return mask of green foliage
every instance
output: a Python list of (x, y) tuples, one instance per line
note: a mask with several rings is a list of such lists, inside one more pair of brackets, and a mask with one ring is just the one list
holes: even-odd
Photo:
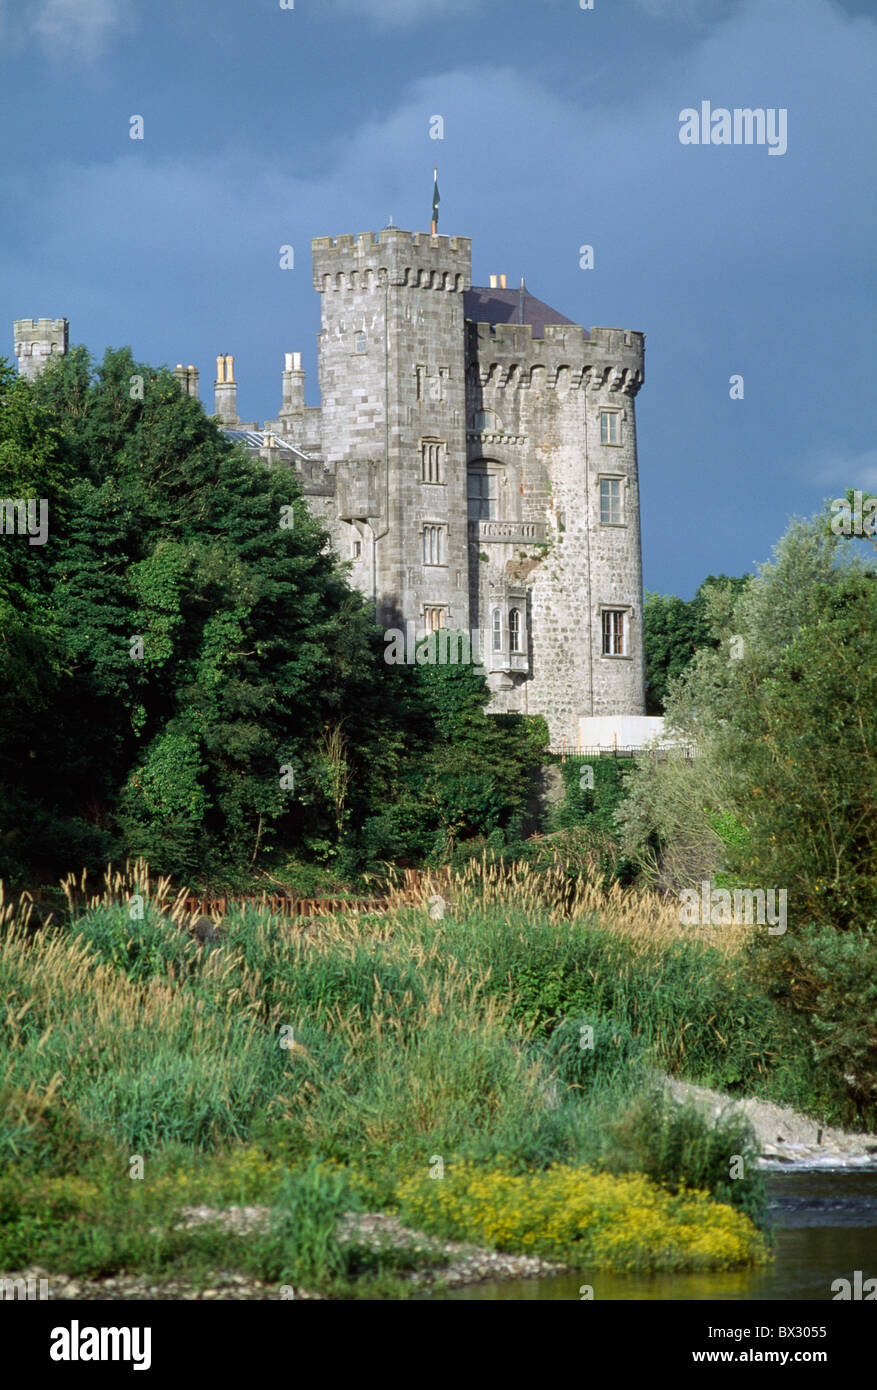
[[(758, 1166), (759, 1151), (749, 1121), (738, 1113), (726, 1113), (711, 1122), (693, 1102), (678, 1104), (664, 1091), (642, 1092), (610, 1127), (608, 1164), (614, 1172), (642, 1172), (672, 1191), (687, 1187), (709, 1192), (716, 1200), (742, 1210), (757, 1226), (766, 1227), (766, 1191), (762, 1172)], [(733, 1159), (735, 1176), (731, 1177)]]
[(689, 666), (697, 651), (702, 648), (714, 648), (718, 644), (711, 604), (716, 602), (716, 594), (722, 595), (725, 601), (732, 600), (744, 590), (751, 576), (736, 577), (709, 576), (698, 588), (693, 599), (688, 601), (647, 591), (644, 596), (644, 637), (646, 664), (647, 713), (655, 715), (663, 714), (671, 683)]
[[(265, 467), (229, 440), (168, 372), (136, 363), (129, 350), (109, 350), (97, 368), (83, 348), (75, 348), (30, 382), (17, 379), (0, 363), (0, 464), (7, 489), (49, 500), (49, 542), (43, 547), (7, 544), (0, 555), (0, 777), (0, 875), (21, 880), (36, 867), (45, 875), (138, 854), (176, 878), (238, 880), (247, 869), (280, 862), (293, 850), (350, 877), (389, 859), (440, 861), (469, 839), (489, 836), (523, 814), (547, 731), (543, 722), (484, 714), (488, 693), (483, 669), (466, 662), (422, 661), (399, 667), (387, 663), (370, 611), (326, 546), (327, 534), (302, 503), (294, 470)], [(294, 784), (281, 785), (280, 768), (291, 769)], [(143, 378), (142, 400), (130, 387), (135, 376)], [(20, 747), (31, 753), (22, 777)]]
[[(877, 753), (877, 587), (873, 565), (861, 541), (845, 541), (832, 533), (827, 515), (792, 522), (773, 559), (732, 603), (713, 594), (712, 621), (721, 645), (701, 651), (674, 686), (666, 706), (668, 723), (698, 747), (698, 756), (687, 769), (672, 761), (636, 771), (618, 816), (624, 823), (626, 849), (668, 889), (707, 878), (787, 893), (789, 929), (787, 938), (755, 939), (750, 962), (759, 988), (782, 1000), (818, 1061), (822, 1083), (846, 1121), (873, 1122), (877, 1114), (871, 992), (856, 959), (868, 956), (877, 917)], [(857, 944), (849, 951), (832, 937), (851, 932)]]
[(326, 1165), (313, 1155), (301, 1168), (285, 1173), (276, 1196), (270, 1233), (255, 1237), (256, 1255), (263, 1277), (288, 1285), (303, 1285), (309, 1288), (324, 1286), (348, 1271), (350, 1257), (340, 1244), (337, 1235), (337, 1225), (347, 1212), (355, 1209), (358, 1203), (345, 1172), (336, 1165)]
[(646, 1078), (644, 1063), (645, 1050), (642, 1040), (634, 1034), (628, 1024), (617, 1022), (610, 1016), (591, 1015), (565, 1020), (554, 1030), (545, 1049), (546, 1060), (555, 1068), (560, 1079), (565, 1085), (592, 1092), (602, 1086), (610, 1086), (616, 1094), (626, 1088), (640, 1086)]

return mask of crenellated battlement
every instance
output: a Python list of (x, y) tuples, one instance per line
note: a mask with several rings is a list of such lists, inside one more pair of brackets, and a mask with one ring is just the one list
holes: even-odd
[(380, 232), (317, 238), (312, 241), (314, 287), (321, 293), (332, 291), (371, 290), (388, 284), (462, 292), (471, 288), (471, 238), (433, 236), (423, 233), (412, 233), (396, 228), (385, 228)]
[(506, 389), (607, 389), (635, 396), (644, 381), (644, 334), (636, 331), (596, 327), (589, 332), (579, 325), (547, 323), (543, 339), (533, 338), (531, 326), (526, 324), (506, 324), (468, 323), (469, 362), (482, 388), (490, 386)]
[(34, 378), (51, 357), (65, 355), (68, 347), (68, 322), (65, 318), (58, 319), (41, 318), (16, 320), (13, 325), (14, 350), (20, 375)]

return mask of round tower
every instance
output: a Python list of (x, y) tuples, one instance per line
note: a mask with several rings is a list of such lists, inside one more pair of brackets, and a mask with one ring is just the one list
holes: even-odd
[(360, 555), (355, 581), (374, 597), (380, 622), (395, 629), (412, 620), (419, 632), (437, 627), (468, 628), (468, 566), (466, 512), (465, 354), (463, 294), (471, 285), (471, 241), (467, 238), (420, 234), (389, 226), (380, 232), (316, 239), (313, 243), (314, 286), (321, 293), (322, 325), (319, 341), (323, 457), (337, 473), (339, 552)]
[(41, 318), (14, 321), (14, 348), (19, 374), (29, 379), (34, 379), (51, 358), (65, 355), (68, 347), (68, 320)]

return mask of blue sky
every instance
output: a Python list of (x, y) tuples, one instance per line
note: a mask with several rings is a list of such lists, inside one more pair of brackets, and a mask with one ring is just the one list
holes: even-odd
[[(646, 383), (637, 400), (646, 588), (689, 596), (706, 573), (743, 573), (768, 555), (791, 515), (807, 514), (848, 487), (877, 487), (874, 417), (875, 186), (873, 153), (877, 128), (877, 0), (598, 0), (586, 11), (574, 0), (296, 0), (292, 10), (261, 0), (0, 0), (0, 99), (4, 198), (0, 207), (0, 351), (11, 357), (14, 318), (67, 316), (72, 338), (100, 357), (105, 347), (129, 344), (141, 361), (196, 364), (209, 410), (217, 352), (234, 353), (242, 419), (276, 416), (284, 351), (302, 350), (310, 403), (318, 403), (315, 360), (320, 304), (311, 282), (310, 238), (396, 225), (428, 231), (433, 163), (439, 166), (442, 233), (472, 236), (474, 282), (503, 271), (577, 322), (643, 330), (647, 336)], [(706, 99), (715, 107), (774, 107), (788, 110), (788, 152), (772, 157), (765, 146), (681, 145), (679, 112)], [(594, 245), (595, 268), (579, 269), (579, 246)], [(144, 117), (144, 140), (129, 140), (130, 116)], [(280, 270), (279, 250), (295, 247), (295, 270)], [(731, 401), (729, 378), (743, 375), (744, 399)], [(444, 140), (429, 139), (430, 116), (444, 120)]]

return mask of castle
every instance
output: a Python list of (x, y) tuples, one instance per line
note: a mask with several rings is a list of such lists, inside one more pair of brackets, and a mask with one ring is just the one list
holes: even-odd
[[(351, 582), (373, 600), (383, 629), (421, 633), (447, 628), (481, 632), (480, 654), (492, 694), (491, 710), (545, 715), (553, 746), (576, 746), (583, 717), (644, 714), (643, 606), (635, 398), (643, 381), (644, 337), (640, 332), (578, 326), (521, 287), (507, 289), (505, 276), (491, 276), (487, 288), (471, 285), (471, 239), (407, 232), (390, 225), (379, 232), (313, 240), (313, 285), (321, 297), (321, 331), (318, 337), (320, 406), (307, 406), (300, 352), (286, 354), (279, 416), (262, 427), (239, 419), (233, 356), (218, 357), (214, 410), (224, 431), (270, 465), (294, 468), (308, 506), (325, 521), (340, 559), (352, 561)], [(30, 376), (67, 347), (67, 321), (17, 320), (14, 332), (19, 371)], [(184, 391), (198, 396), (198, 370), (180, 365), (173, 371)]]

